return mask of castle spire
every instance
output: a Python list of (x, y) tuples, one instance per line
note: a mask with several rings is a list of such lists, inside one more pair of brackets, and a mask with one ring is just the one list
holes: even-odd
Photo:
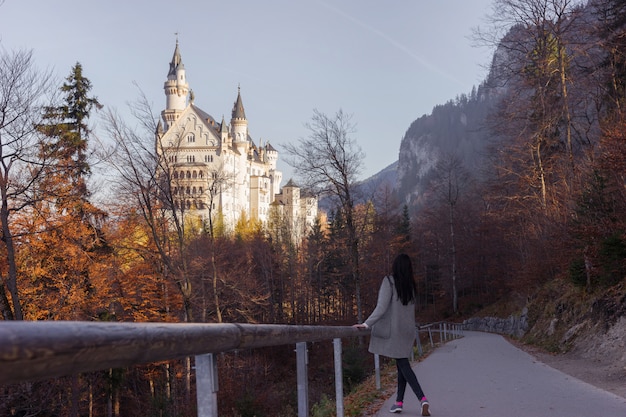
[(168, 74), (168, 79), (173, 76), (175, 80), (177, 71), (180, 69), (184, 70), (184, 66), (182, 62), (182, 58), (180, 52), (178, 38), (178, 33), (176, 33), (176, 44), (174, 53), (172, 59), (170, 63), (170, 68)]
[(183, 64), (178, 41), (178, 34), (176, 34), (176, 44), (173, 56), (169, 65), (169, 69), (167, 79), (164, 84), (164, 90), (166, 97), (166, 109), (162, 112), (162, 116), (165, 126), (166, 131), (178, 118), (188, 105), (189, 88), (189, 84), (187, 83), (185, 69)]
[(244, 109), (241, 97), (240, 88), (240, 86), (238, 86), (238, 93), (237, 98), (234, 104), (232, 112), (232, 119), (235, 120), (246, 120), (245, 112)]
[(245, 113), (241, 97), (240, 86), (238, 86), (238, 95), (233, 107), (232, 114), (231, 123), (232, 135), (236, 143), (247, 144), (248, 132), (248, 122)]

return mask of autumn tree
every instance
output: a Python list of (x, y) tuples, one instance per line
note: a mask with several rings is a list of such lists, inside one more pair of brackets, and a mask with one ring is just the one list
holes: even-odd
[(31, 51), (4, 52), (0, 50), (0, 222), (2, 229), (2, 239), (7, 267), (0, 272), (0, 309), (4, 319), (24, 319), (23, 309), (18, 289), (20, 277), (18, 271), (16, 242), (25, 232), (15, 223), (16, 215), (31, 210), (36, 197), (35, 192), (49, 162), (42, 159), (41, 149), (43, 145), (41, 132), (37, 128), (42, 120), (43, 108), (50, 103), (51, 83), (51, 73), (36, 70)]
[(359, 223), (365, 226), (360, 228), (362, 253), (363, 285), (370, 291), (363, 291), (363, 303), (366, 309), (373, 310), (376, 302), (376, 291), (379, 287), (381, 278), (390, 273), (395, 256), (399, 253), (409, 254), (413, 260), (416, 254), (411, 229), (411, 221), (408, 206), (400, 204), (393, 189), (385, 184), (378, 186), (372, 196), (371, 203), (359, 205), (357, 211), (362, 219)]
[(285, 148), (289, 157), (287, 161), (310, 189), (327, 194), (338, 201), (338, 206), (341, 211), (345, 224), (347, 235), (347, 246), (349, 250), (349, 261), (355, 292), (357, 315), (357, 320), (362, 322), (363, 316), (361, 302), (361, 273), (359, 263), (360, 258), (358, 229), (355, 217), (356, 194), (356, 185), (364, 156), (362, 151), (352, 136), (355, 132), (355, 125), (351, 122), (352, 117), (339, 110), (332, 118), (316, 110), (311, 120), (305, 125), (309, 132), (309, 136), (294, 143), (287, 144)]
[[(490, 84), (504, 86), (505, 96), (500, 105), (497, 120), (498, 134), (508, 137), (519, 143), (519, 150), (516, 162), (527, 167), (526, 175), (517, 177), (527, 182), (526, 186), (534, 192), (543, 210), (547, 212), (550, 202), (555, 201), (558, 191), (552, 185), (563, 181), (570, 189), (573, 184), (573, 172), (576, 154), (574, 132), (588, 132), (589, 126), (575, 126), (571, 92), (572, 84), (575, 77), (571, 64), (581, 54), (575, 47), (574, 39), (579, 27), (580, 2), (573, 0), (496, 0), (492, 12), (488, 17), (489, 29), (485, 31), (476, 30), (476, 38), (497, 48), (490, 74)], [(589, 114), (579, 118), (580, 123), (588, 123)], [(585, 143), (586, 138), (579, 137), (577, 144)], [(589, 109), (580, 104), (579, 111), (584, 112)], [(561, 178), (555, 178), (559, 168), (562, 172)]]
[(499, 97), (499, 102), (488, 121), (491, 134), (499, 139), (493, 148), (490, 184), (485, 195), (491, 216), (498, 219), (493, 225), (501, 225), (502, 229), (491, 228), (509, 249), (507, 271), (518, 271), (509, 281), (528, 289), (529, 284), (556, 276), (566, 263), (565, 225), (581, 186), (581, 177), (597, 144), (599, 112), (603, 106), (597, 101), (597, 85), (593, 48), (586, 48), (583, 35), (589, 33), (588, 15), (584, 13), (580, 0), (496, 0), (488, 20), (489, 31), (477, 33), (478, 38), (491, 44), (496, 49), (487, 84), (493, 93)]
[(94, 110), (102, 107), (95, 97), (90, 97), (91, 83), (83, 74), (81, 65), (77, 62), (61, 87), (62, 101), (60, 105), (45, 107), (42, 121), (37, 127), (46, 139), (40, 150), (41, 158), (50, 161), (43, 170), (44, 175), (37, 188), (38, 197), (31, 216), (23, 221), (31, 232), (28, 245), (24, 252), (24, 267), (28, 269), (33, 284), (29, 292), (29, 298), (39, 311), (31, 310), (31, 318), (85, 318), (88, 313), (86, 301), (93, 297), (97, 291), (91, 278), (91, 273), (98, 273), (97, 259), (107, 251), (102, 229), (106, 214), (91, 203), (87, 181), (91, 173), (88, 157), (88, 149), (91, 130), (87, 123)]

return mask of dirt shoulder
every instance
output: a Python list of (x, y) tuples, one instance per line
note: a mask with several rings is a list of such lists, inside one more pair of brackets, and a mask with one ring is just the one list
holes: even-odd
[(609, 360), (589, 359), (584, 357), (580, 354), (575, 352), (570, 352), (562, 354), (553, 354), (536, 347), (524, 344), (513, 339), (509, 339), (510, 342), (520, 349), (530, 354), (543, 363), (558, 370), (592, 385), (620, 396), (626, 399), (626, 367), (607, 361)]

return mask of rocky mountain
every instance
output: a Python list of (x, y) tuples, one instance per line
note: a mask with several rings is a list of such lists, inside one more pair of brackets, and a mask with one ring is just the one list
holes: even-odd
[(483, 84), (477, 88), (475, 87), (469, 95), (464, 94), (442, 105), (435, 106), (430, 114), (424, 115), (415, 120), (408, 128), (401, 142), (398, 161), (362, 183), (366, 189), (380, 189), (381, 184), (392, 185), (399, 199), (415, 210), (420, 207), (422, 195), (428, 187), (433, 175), (433, 171), (443, 156), (454, 155), (460, 158), (467, 170), (478, 176), (486, 154), (486, 149), (493, 140), (487, 127), (487, 118), (494, 101), (494, 93)]
[(490, 98), (487, 88), (481, 85), (473, 90), (469, 96), (462, 95), (455, 100), (435, 107), (431, 114), (423, 116), (414, 121), (408, 129), (400, 145), (398, 165), (398, 193), (410, 207), (419, 207), (421, 197), (429, 185), (433, 171), (443, 156), (452, 155), (459, 157), (467, 170), (477, 175), (484, 159), (486, 148), (490, 141), (490, 136), (486, 123), (488, 114), (493, 102)]

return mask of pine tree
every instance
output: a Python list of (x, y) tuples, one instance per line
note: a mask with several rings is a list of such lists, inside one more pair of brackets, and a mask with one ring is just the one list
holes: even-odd
[(86, 185), (86, 180), (91, 171), (87, 158), (88, 138), (91, 132), (87, 122), (94, 107), (98, 109), (102, 108), (96, 97), (90, 97), (89, 93), (92, 87), (91, 82), (83, 76), (81, 63), (76, 63), (60, 90), (64, 95), (64, 101), (61, 106), (45, 108), (44, 120), (49, 124), (41, 125), (41, 131), (51, 139), (42, 151), (50, 158), (56, 161), (55, 172), (51, 172), (51, 177), (48, 186), (58, 192), (58, 204), (63, 206), (65, 201), (84, 202), (90, 195)]
[(45, 107), (43, 122), (38, 128), (47, 138), (40, 150), (43, 159), (50, 161), (40, 188), (36, 209), (28, 220), (28, 229), (40, 232), (32, 236), (29, 247), (24, 251), (22, 259), (25, 270), (32, 279), (32, 286), (26, 291), (31, 301), (29, 313), (30, 318), (42, 319), (49, 318), (84, 318), (87, 313), (87, 300), (96, 292), (90, 276), (99, 271), (96, 265), (97, 255), (103, 255), (108, 251), (100, 228), (106, 214), (90, 203), (87, 181), (91, 171), (88, 161), (88, 139), (91, 132), (87, 123), (93, 109), (102, 107), (95, 97), (90, 97), (91, 83), (82, 73), (82, 66), (77, 63), (60, 89), (64, 96), (62, 105)]

